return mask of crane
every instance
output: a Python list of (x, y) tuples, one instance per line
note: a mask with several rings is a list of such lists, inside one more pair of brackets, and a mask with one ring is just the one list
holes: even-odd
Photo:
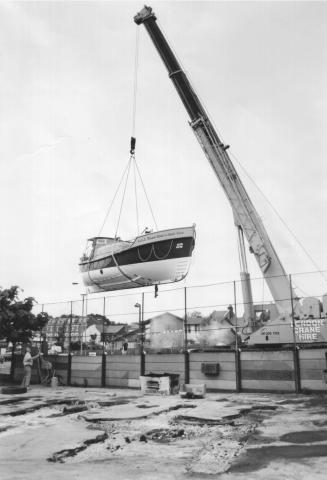
[(133, 18), (137, 25), (144, 25), (168, 71), (168, 74), (176, 89), (178, 94), (184, 105), (190, 118), (189, 123), (228, 199), (231, 206), (237, 231), (240, 255), (242, 292), (244, 304), (244, 316), (248, 326), (248, 333), (252, 332), (256, 322), (250, 278), (248, 270), (244, 237), (248, 242), (249, 250), (254, 256), (271, 293), (273, 299), (277, 308), (279, 318), (289, 322), (292, 315), (300, 315), (301, 307), (292, 288), (289, 278), (272, 244), (262, 221), (249, 196), (229, 156), (228, 151), (229, 146), (223, 143), (219, 137), (204, 107), (201, 103), (188, 78), (177, 59), (157, 23), (157, 18), (151, 7), (146, 6)]

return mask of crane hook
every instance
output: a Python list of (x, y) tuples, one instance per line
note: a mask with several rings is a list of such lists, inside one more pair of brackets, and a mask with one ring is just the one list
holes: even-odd
[(135, 137), (131, 137), (130, 148), (130, 154), (133, 155), (135, 154), (136, 140), (136, 138)]

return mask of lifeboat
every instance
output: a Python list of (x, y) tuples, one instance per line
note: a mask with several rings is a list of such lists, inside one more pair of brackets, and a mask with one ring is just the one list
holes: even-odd
[(188, 227), (171, 229), (153, 232), (146, 232), (130, 241), (124, 241), (119, 238), (101, 237), (95, 237), (88, 240), (87, 248), (80, 261), (79, 266), (84, 284), (87, 288), (88, 293), (94, 293), (102, 291), (110, 291), (171, 283), (183, 280), (187, 275), (195, 242), (195, 225)]

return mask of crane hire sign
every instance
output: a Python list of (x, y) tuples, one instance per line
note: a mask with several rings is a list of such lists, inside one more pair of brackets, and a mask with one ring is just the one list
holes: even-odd
[(295, 320), (295, 324), (294, 326), (296, 341), (300, 343), (307, 342), (318, 342), (327, 340), (327, 324), (326, 319), (322, 318), (308, 318), (306, 319), (301, 319)]

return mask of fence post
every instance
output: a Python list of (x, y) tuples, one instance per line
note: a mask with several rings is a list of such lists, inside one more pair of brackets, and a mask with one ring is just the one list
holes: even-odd
[(106, 356), (103, 352), (102, 354), (102, 360), (101, 377), (101, 387), (105, 387), (106, 385)]
[(293, 358), (294, 372), (295, 388), (295, 392), (297, 393), (301, 393), (301, 374), (300, 369), (299, 352), (299, 348), (300, 347), (296, 346), (293, 351)]
[(292, 327), (293, 337), (293, 358), (294, 374), (295, 390), (296, 394), (301, 392), (301, 375), (300, 371), (299, 352), (299, 348), (296, 341), (295, 325), (294, 310), (293, 292), (292, 283), (292, 277), (290, 274), (289, 277), (290, 292), (291, 308)]
[(105, 343), (105, 325), (106, 305), (106, 297), (104, 297), (103, 300), (103, 311), (102, 332), (102, 358), (101, 379), (101, 386), (104, 387), (106, 386), (106, 364)]
[(242, 391), (242, 387), (241, 368), (241, 349), (239, 348), (238, 347), (235, 351), (235, 364), (236, 384), (236, 392), (238, 392), (238, 393)]
[(145, 375), (145, 363), (144, 342), (144, 296), (144, 292), (142, 292), (141, 312), (140, 325), (140, 340), (141, 338), (140, 346), (140, 375), (143, 376)]
[[(84, 330), (83, 332), (84, 326), (86, 327), (86, 323), (84, 324), (85, 305), (85, 298), (87, 294), (85, 293), (80, 295), (82, 296), (82, 320), (80, 328), (81, 335), (80, 336), (80, 354), (82, 357), (83, 353), (83, 336)], [(86, 330), (86, 328), (84, 329)]]
[(68, 353), (70, 356), (71, 352), (71, 340), (72, 326), (73, 308), (73, 301), (70, 301), (70, 315), (69, 326), (68, 343)]
[(71, 381), (72, 363), (72, 358), (70, 352), (68, 355), (67, 372), (67, 386), (71, 386)]
[(241, 390), (241, 349), (238, 348), (238, 329), (237, 308), (236, 287), (236, 283), (237, 282), (233, 281), (234, 304), (235, 322), (235, 332), (236, 336), (235, 341), (235, 368), (236, 392), (240, 392)]
[(71, 346), (71, 337), (72, 323), (73, 307), (73, 303), (74, 302), (70, 301), (70, 317), (69, 326), (68, 345), (68, 352), (67, 381), (67, 385), (70, 386), (71, 384), (71, 370), (72, 365)]
[(189, 353), (187, 347), (188, 347), (187, 328), (188, 323), (187, 322), (187, 287), (184, 287), (184, 380), (187, 385), (190, 381), (190, 370)]

